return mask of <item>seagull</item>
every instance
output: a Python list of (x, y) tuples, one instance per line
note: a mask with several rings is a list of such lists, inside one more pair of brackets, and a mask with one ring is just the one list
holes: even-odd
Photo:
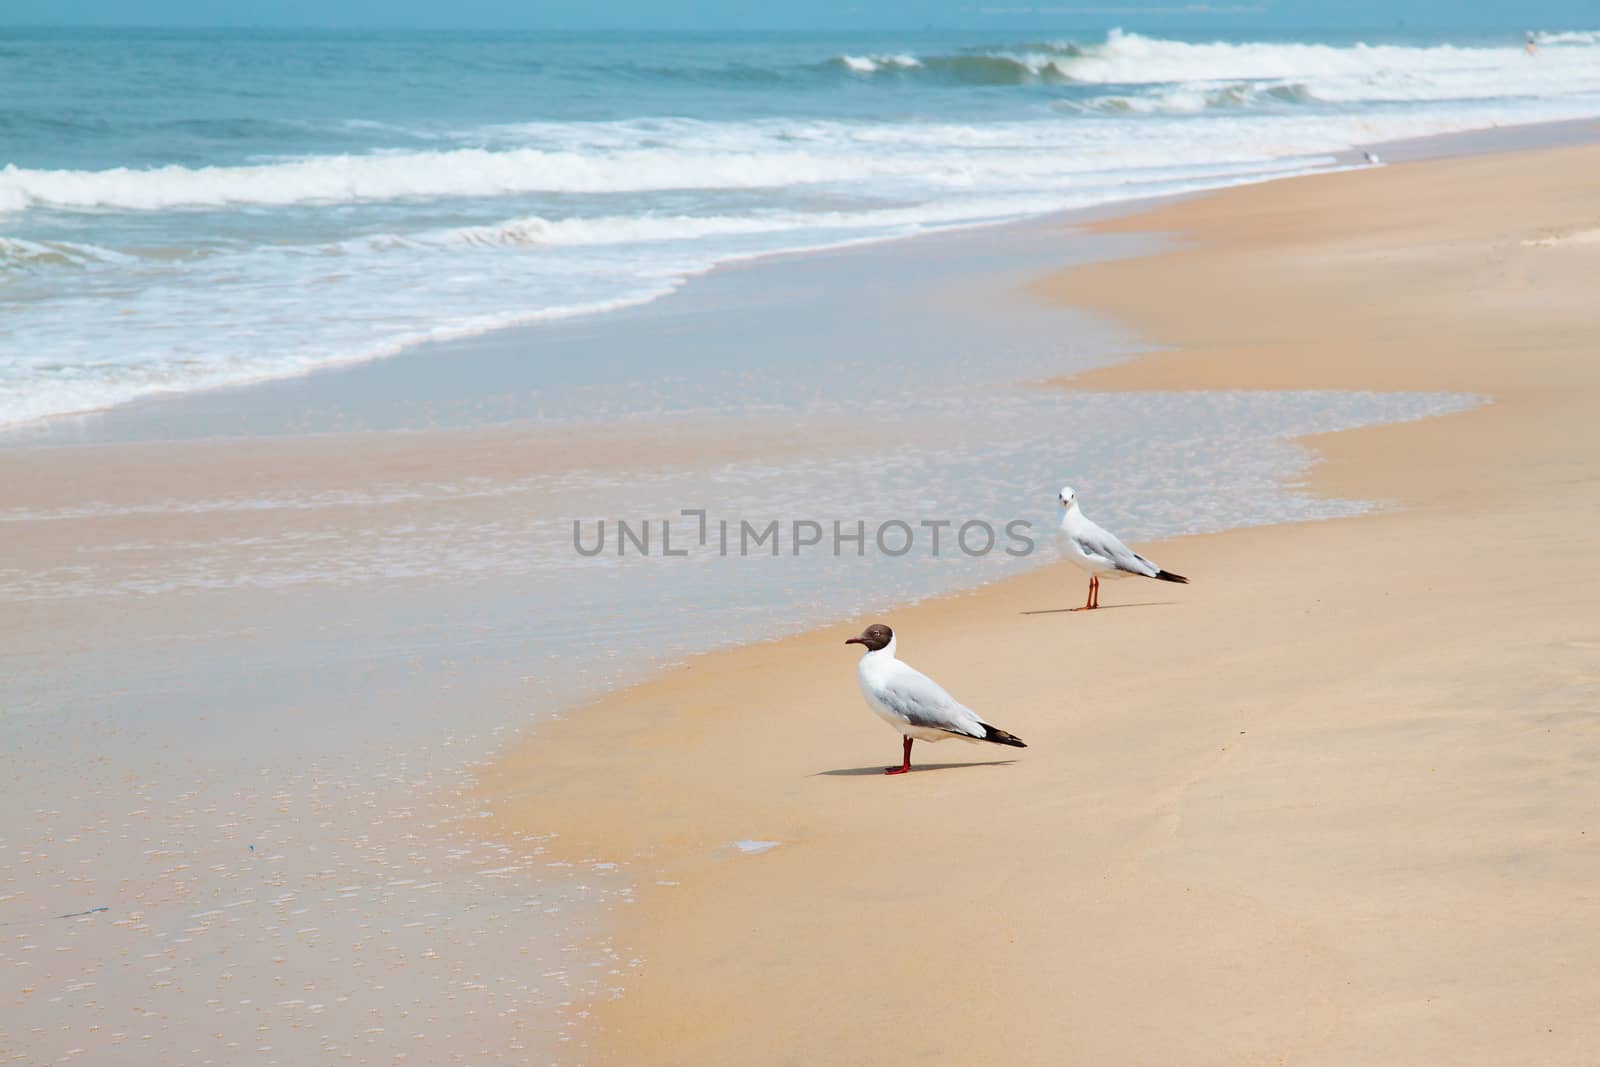
[(867, 650), (858, 663), (858, 682), (870, 709), (903, 736), (903, 758), (901, 766), (885, 768), (885, 774), (902, 774), (910, 771), (910, 753), (915, 738), (934, 743), (952, 737), (973, 741), (985, 741), (1017, 747), (1027, 747), (1021, 739), (984, 721), (974, 712), (957, 701), (934, 681), (895, 657), (896, 639), (889, 626), (874, 623), (844, 643), (863, 645)]
[(1129, 549), (1116, 537), (1082, 514), (1074, 490), (1068, 486), (1061, 489), (1059, 499), (1064, 511), (1057, 534), (1062, 553), (1073, 563), (1091, 575), (1086, 603), (1080, 611), (1098, 608), (1099, 576), (1120, 577), (1138, 575), (1187, 585), (1190, 579), (1163, 569)]

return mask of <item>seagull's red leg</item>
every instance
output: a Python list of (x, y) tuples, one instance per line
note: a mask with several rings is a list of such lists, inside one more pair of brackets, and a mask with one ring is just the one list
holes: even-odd
[(1069, 609), (1073, 611), (1088, 610), (1094, 607), (1095, 577), (1091, 577), (1085, 604), (1080, 608)]
[(903, 741), (903, 764), (899, 767), (890, 767), (885, 769), (885, 774), (900, 774), (907, 773), (910, 769), (910, 756), (913, 740), (911, 736), (904, 736)]
[(1092, 576), (1090, 584), (1089, 601), (1086, 607), (1090, 609), (1098, 608), (1099, 580), (1097, 576)]

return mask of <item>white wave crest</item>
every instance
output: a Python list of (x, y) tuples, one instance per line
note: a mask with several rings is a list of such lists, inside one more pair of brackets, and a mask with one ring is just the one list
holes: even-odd
[(882, 70), (899, 69), (911, 69), (921, 66), (921, 61), (914, 56), (903, 54), (894, 55), (878, 55), (860, 56), (846, 55), (839, 57), (838, 62), (853, 72), (867, 74)]
[(1237, 83), (1204, 84), (1167, 88), (1142, 95), (1115, 95), (1098, 97), (1086, 102), (1063, 101), (1060, 109), (1115, 114), (1178, 115), (1195, 114), (1216, 110), (1281, 107), (1319, 102), (1319, 98), (1303, 84), (1287, 82), (1241, 82)]
[(802, 229), (815, 224), (815, 219), (802, 216), (674, 216), (616, 216), (558, 219), (531, 216), (489, 225), (456, 228), (415, 235), (384, 235), (363, 240), (346, 246), (380, 250), (386, 247), (466, 246), (487, 247), (588, 247), (695, 240), (713, 237), (763, 234)]
[[(975, 198), (947, 205), (851, 212), (773, 212), (748, 215), (651, 215), (550, 219), (532, 215), (483, 226), (460, 227), (413, 234), (383, 234), (340, 243), (334, 250), (345, 253), (420, 248), (476, 247), (481, 248), (510, 247), (586, 248), (702, 241), (713, 238), (794, 234), (806, 241), (819, 240), (829, 245), (846, 233), (853, 239), (899, 234), (976, 221), (1016, 217), (1035, 209), (1047, 210), (1055, 201), (1045, 198), (1031, 200)], [(315, 247), (306, 251), (320, 255), (328, 249)], [(833, 234), (833, 238), (817, 238), (817, 234)]]
[(1541, 32), (1535, 33), (1535, 39), (1540, 45), (1549, 46), (1576, 45), (1591, 45), (1600, 44), (1600, 31), (1559, 31), (1555, 32)]
[[(1086, 86), (1171, 86), (1196, 95), (1152, 103), (1125, 92), (1103, 102), (1066, 101), (1056, 109), (1148, 113), (1181, 113), (1224, 107), (1310, 102), (1349, 103), (1568, 97), (1581, 93), (1600, 93), (1600, 64), (1591, 48), (1600, 44), (1600, 32), (1574, 31), (1538, 34), (1539, 42), (1552, 46), (1539, 63), (1529, 63), (1520, 36), (1513, 35), (1502, 46), (1323, 44), (1283, 42), (1187, 42), (1113, 30), (1102, 43), (1044, 42), (920, 56), (844, 56), (833, 61), (863, 75), (887, 72), (910, 73), (937, 81), (996, 87), (1064, 83)], [(1300, 98), (1238, 88), (1247, 83), (1300, 87)]]
[(101, 171), (31, 170), (9, 165), (0, 170), (0, 212), (39, 206), (82, 209), (109, 208), (128, 210), (399, 200), (418, 198), (485, 197), (544, 192), (592, 193), (687, 189), (751, 189), (859, 179), (885, 173), (885, 162), (863, 155), (817, 155), (798, 150), (756, 152), (718, 151), (687, 147), (590, 153), (527, 148), (502, 151), (464, 149), (456, 151), (322, 157), (253, 166), (191, 168), (172, 166), (143, 170), (120, 168)]
[(115, 264), (131, 262), (136, 258), (98, 245), (64, 241), (34, 241), (0, 236), (0, 271), (12, 269), (55, 264), (79, 266), (100, 263)]
[[(1103, 44), (1074, 50), (1081, 54), (1052, 57), (1051, 62), (1066, 78), (1083, 83), (1126, 84), (1204, 82), (1251, 79), (1294, 80), (1384, 77), (1424, 84), (1435, 74), (1447, 75), (1503, 69), (1526, 70), (1519, 41), (1497, 48), (1438, 45), (1425, 47), (1357, 44), (1348, 46), (1296, 43), (1245, 42), (1190, 43), (1113, 30)], [(1558, 34), (1564, 44), (1596, 43), (1600, 35)], [(1477, 95), (1499, 95), (1501, 84), (1479, 85)]]

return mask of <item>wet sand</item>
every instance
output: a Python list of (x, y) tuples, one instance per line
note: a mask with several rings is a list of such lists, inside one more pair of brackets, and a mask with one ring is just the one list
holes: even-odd
[[(590, 997), (613, 995), (633, 963), (608, 936), (607, 915), (627, 913), (643, 876), (609, 848), (555, 855), (545, 830), (499, 832), (467, 785), (479, 762), (543, 717), (638, 679), (705, 643), (801, 630), (866, 604), (970, 584), (989, 561), (1020, 568), (1032, 561), (907, 558), (902, 569), (849, 559), (581, 559), (572, 550), (573, 517), (666, 515), (700, 504), (733, 518), (858, 516), (863, 497), (893, 514), (1050, 511), (1032, 492), (1057, 425), (1076, 416), (1096, 427), (1079, 445), (1092, 454), (1171, 453), (1122, 489), (1145, 520), (1181, 529), (1359, 510), (1277, 488), (1305, 459), (1285, 438), (1301, 431), (1425, 414), (1460, 397), (1226, 393), (1074, 395), (1014, 381), (1115, 359), (1117, 334), (1020, 287), (1048, 266), (1144, 240), (1012, 227), (732, 270), (635, 317), (521, 332), (289, 383), (153, 401), (9, 435), (0, 451), (0, 772), (17, 802), (0, 817), (0, 1013), (0, 1050), (14, 1062), (463, 1062), (588, 1062), (578, 1041)], [(605, 420), (606, 397), (583, 420), (527, 422), (542, 349), (567, 339), (629, 367), (619, 392), (675, 400)], [(1225, 471), (1234, 490), (1200, 517), (1163, 506), (1163, 490), (1197, 469)], [(779, 337), (748, 409), (722, 410), (757, 326)], [(1251, 425), (1249, 441), (1196, 451), (1185, 444), (1232, 420)], [(857, 280), (879, 274), (896, 279), (894, 309)], [(844, 376), (801, 358), (814, 348), (859, 372)], [(917, 382), (861, 403), (861, 382)]]
[[(539, 826), (576, 854), (603, 846), (641, 887), (616, 937), (632, 966), (624, 997), (595, 1002), (585, 1037), (593, 1063), (1117, 1063), (1586, 1062), (1600, 1038), (1600, 904), (1596, 900), (1600, 653), (1593, 529), (1600, 512), (1600, 394), (1596, 148), (1566, 148), (1329, 174), (1218, 193), (1110, 224), (1178, 236), (1175, 252), (1075, 270), (1040, 284), (1057, 298), (1120, 318), (1168, 350), (1058, 384), (1067, 390), (1418, 389), (1476, 392), (1494, 403), (1464, 414), (1316, 438), (1315, 491), (1389, 502), (1382, 514), (1171, 540), (1148, 552), (1194, 585), (1107, 584), (1099, 613), (1065, 613), (1083, 597), (1082, 576), (1059, 566), (891, 614), (903, 656), (1032, 746), (1022, 751), (920, 745), (917, 773), (884, 779), (899, 742), (862, 708), (844, 639), (866, 620), (701, 659), (542, 728), (485, 775), (479, 795), (504, 834)], [(750, 853), (736, 842), (779, 842)]]

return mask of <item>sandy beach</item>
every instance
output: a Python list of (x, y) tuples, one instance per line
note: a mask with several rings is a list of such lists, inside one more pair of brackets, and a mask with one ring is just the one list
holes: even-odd
[[(1316, 438), (1315, 492), (1385, 502), (1376, 515), (1170, 540), (1148, 553), (1194, 585), (1107, 584), (1101, 612), (1065, 613), (1083, 599), (1084, 579), (1061, 565), (879, 617), (896, 627), (902, 655), (1031, 746), (1022, 750), (920, 745), (914, 774), (884, 779), (899, 743), (862, 705), (845, 639), (870, 619), (702, 658), (540, 728), (483, 777), (478, 795), (503, 834), (557, 831), (556, 854), (620, 858), (639, 889), (613, 934), (630, 966), (622, 995), (592, 1002), (582, 1037), (590, 1063), (1486, 1064), (1591, 1062), (1600, 1043), (1600, 929), (1596, 696), (1600, 670), (1592, 526), (1599, 513), (1595, 272), (1600, 263), (1599, 149), (1567, 148), (1327, 174), (1214, 193), (1106, 225), (1172, 236), (1172, 251), (1042, 279), (1037, 290), (1132, 326), (1160, 352), (1048, 386), (1068, 390), (1314, 389), (1463, 391), (1491, 401), (1467, 413)], [(736, 841), (777, 843), (747, 854)]]
[[(296, 378), (161, 397), (22, 426), (0, 437), (0, 634), (0, 772), (26, 802), (0, 816), (0, 993), (22, 1023), (0, 1020), (0, 1047), (21, 1063), (133, 1055), (136, 1062), (310, 1062), (325, 1058), (587, 1063), (585, 1004), (623, 989), (640, 956), (624, 955), (611, 927), (657, 879), (621, 835), (557, 846), (546, 828), (502, 827), (472, 784), (482, 764), (528, 730), (712, 648), (727, 650), (1023, 571), (1033, 558), (815, 555), (588, 558), (574, 551), (573, 520), (661, 518), (703, 504), (720, 520), (876, 521), (902, 515), (1050, 521), (1062, 425), (1086, 470), (1122, 469), (1118, 456), (1147, 457), (1107, 486), (1106, 505), (1143, 531), (1194, 532), (1360, 513), (1360, 500), (1315, 497), (1292, 487), (1309, 456), (1291, 437), (1463, 409), (1474, 401), (1455, 392), (1077, 392), (1040, 386), (1056, 375), (1109, 365), (1137, 347), (1128, 331), (1032, 288), (1048, 272), (1160, 244), (1140, 234), (1087, 234), (1063, 217), (736, 265), (649, 306), (553, 325), (499, 331)], [(1194, 480), (1226, 487), (1198, 509), (1180, 494)], [(717, 854), (758, 860), (738, 838), (718, 840)]]

